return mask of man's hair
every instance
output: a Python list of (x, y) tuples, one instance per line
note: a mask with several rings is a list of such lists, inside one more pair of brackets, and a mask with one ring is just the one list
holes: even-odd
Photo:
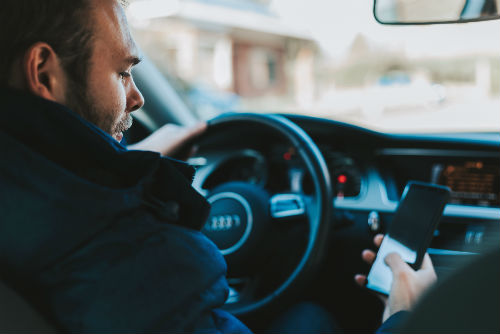
[(20, 57), (24, 56), (25, 52), (34, 44), (38, 42), (45, 42), (52, 47), (60, 59), (67, 76), (85, 87), (92, 48), (91, 0), (1, 0), (0, 7), (0, 43), (2, 50), (0, 54), (0, 85), (7, 85), (15, 62)]
[(124, 9), (127, 9), (130, 4), (130, 0), (119, 0), (119, 2)]

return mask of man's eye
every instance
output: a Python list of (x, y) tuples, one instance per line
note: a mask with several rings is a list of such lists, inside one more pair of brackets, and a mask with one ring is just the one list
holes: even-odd
[(129, 77), (132, 75), (128, 72), (122, 72), (120, 73), (119, 74), (121, 79), (124, 79)]

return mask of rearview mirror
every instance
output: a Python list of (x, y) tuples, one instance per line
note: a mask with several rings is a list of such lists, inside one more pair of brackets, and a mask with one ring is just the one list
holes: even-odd
[(383, 24), (428, 24), (451, 23), (462, 23), (466, 22), (490, 20), (500, 18), (499, 12), (500, 4), (500, 0), (375, 0), (374, 5), (374, 14), (377, 21)]

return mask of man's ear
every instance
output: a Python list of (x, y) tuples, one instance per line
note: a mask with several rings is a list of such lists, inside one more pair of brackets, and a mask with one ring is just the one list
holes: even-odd
[(59, 58), (51, 46), (46, 43), (38, 42), (30, 47), (25, 54), (23, 64), (26, 88), (32, 93), (45, 99), (60, 103), (64, 103), (66, 80), (65, 74)]

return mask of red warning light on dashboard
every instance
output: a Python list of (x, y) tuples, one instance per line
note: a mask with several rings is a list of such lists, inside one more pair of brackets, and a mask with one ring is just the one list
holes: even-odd
[(338, 176), (337, 181), (342, 184), (345, 184), (347, 182), (347, 178), (346, 175), (341, 174), (341, 175)]
[(286, 151), (283, 155), (283, 159), (287, 161), (290, 161), (294, 157), (296, 152), (294, 148), (292, 147), (290, 147), (287, 152)]

